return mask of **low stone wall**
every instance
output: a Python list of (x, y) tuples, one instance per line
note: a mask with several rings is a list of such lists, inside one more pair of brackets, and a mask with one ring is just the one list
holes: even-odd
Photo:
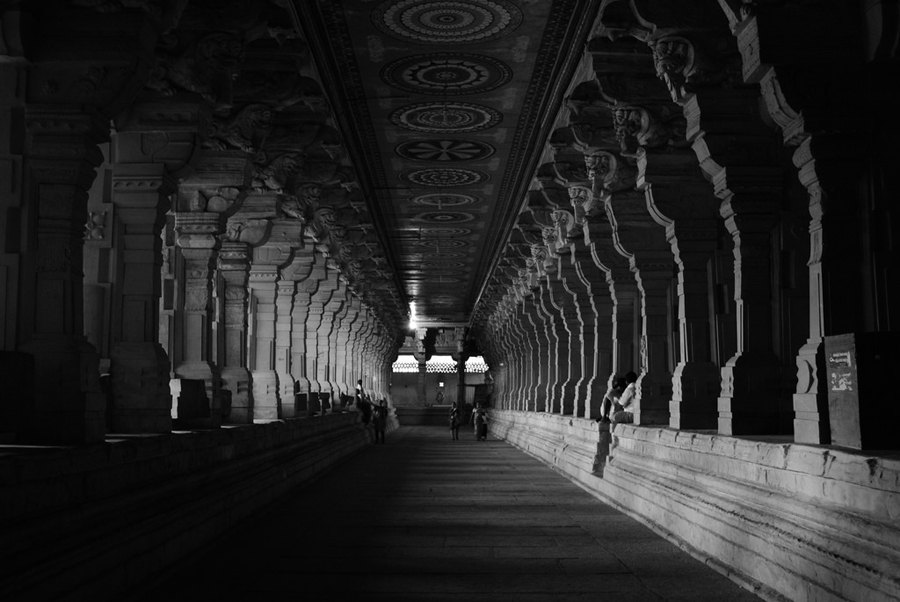
[(644, 522), (692, 554), (770, 600), (808, 601), (847, 600), (874, 602), (900, 599), (900, 461), (812, 445), (770, 443), (665, 428), (617, 425), (610, 435), (608, 426), (576, 417), (491, 410), (491, 432), (547, 463), (628, 514)]
[[(0, 578), (0, 600), (86, 599), (110, 599), (177, 561), (184, 560), (235, 524), (297, 485), (315, 477), (374, 441), (373, 430), (362, 426), (355, 412), (260, 424), (232, 426), (216, 430), (133, 437), (90, 446), (68, 448), (8, 449), (0, 457), (0, 564), (4, 577)], [(396, 418), (391, 414), (388, 430), (397, 428)]]

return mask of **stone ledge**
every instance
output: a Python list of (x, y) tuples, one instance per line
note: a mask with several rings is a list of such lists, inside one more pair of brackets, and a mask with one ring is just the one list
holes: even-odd
[[(131, 438), (88, 447), (62, 449), (0, 458), (0, 559), (9, 578), (0, 581), (0, 599), (43, 599), (67, 596), (76, 599), (106, 599), (203, 547), (229, 527), (297, 485), (320, 474), (373, 441), (373, 431), (360, 425), (356, 413), (350, 413), (196, 432)], [(394, 430), (398, 424), (392, 415), (387, 430)]]
[[(492, 411), (491, 431), (564, 473), (578, 483), (648, 525), (699, 558), (770, 600), (900, 600), (900, 531), (896, 524), (900, 488), (897, 458), (881, 458), (819, 446), (771, 443), (665, 428), (618, 425), (614, 430), (608, 459), (604, 457), (602, 441), (607, 427), (588, 420), (555, 415)], [(603, 470), (587, 471), (585, 462), (572, 459), (598, 451)], [(554, 441), (556, 445), (531, 445), (530, 439)], [(580, 454), (571, 446), (582, 446)]]

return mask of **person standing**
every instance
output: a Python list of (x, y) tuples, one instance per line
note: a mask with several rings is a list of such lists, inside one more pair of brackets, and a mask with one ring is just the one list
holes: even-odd
[(382, 444), (385, 443), (385, 434), (387, 419), (387, 415), (388, 411), (387, 407), (387, 403), (385, 399), (381, 399), (378, 403), (374, 410), (373, 424), (375, 432), (375, 442), (378, 443), (380, 438)]
[(461, 418), (459, 408), (456, 401), (453, 401), (451, 407), (449, 414), (450, 425), (452, 440), (458, 440), (459, 436), (459, 429)]
[(475, 415), (475, 428), (476, 440), (481, 441), (486, 441), (487, 435), (487, 415), (485, 409), (479, 405)]

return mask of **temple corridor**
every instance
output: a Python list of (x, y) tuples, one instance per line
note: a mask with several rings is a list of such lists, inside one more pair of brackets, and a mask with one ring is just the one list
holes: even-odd
[(387, 444), (367, 447), (312, 483), (299, 486), (240, 525), (149, 587), (141, 587), (133, 601), (200, 599), (289, 600), (458, 600), (473, 601), (602, 600), (608, 602), (691, 601), (748, 602), (759, 598), (683, 552), (641, 524), (594, 497), (543, 464), (502, 441), (477, 442), (465, 426), (458, 441), (452, 441), (446, 428), (414, 425), (397, 429), (387, 437)]

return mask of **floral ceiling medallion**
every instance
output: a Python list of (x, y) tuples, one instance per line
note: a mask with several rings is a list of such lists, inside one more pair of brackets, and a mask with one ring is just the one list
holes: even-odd
[(473, 185), (483, 182), (490, 178), (487, 173), (472, 170), (444, 168), (446, 169), (426, 169), (407, 172), (400, 175), (401, 179), (414, 184), (426, 187), (447, 187)]
[(471, 221), (475, 218), (471, 213), (444, 211), (432, 211), (421, 213), (415, 216), (414, 220), (441, 224), (460, 223)]
[(510, 68), (500, 61), (490, 57), (463, 53), (437, 53), (404, 58), (387, 65), (381, 72), (382, 79), (387, 83), (397, 88), (416, 93), (448, 95), (457, 94), (468, 94), (493, 90), (507, 83), (511, 78), (512, 72)]
[(420, 0), (391, 0), (380, 5), (372, 12), (373, 24), (387, 34), (400, 39), (422, 43), (457, 44), (482, 42), (498, 38), (513, 31), (522, 21), (522, 14), (514, 4), (506, 0), (458, 0), (454, 1)]
[(494, 126), (500, 123), (503, 116), (497, 111), (488, 107), (469, 103), (447, 102), (436, 102), (432, 103), (421, 103), (402, 107), (390, 115), (391, 123), (414, 131), (432, 133), (465, 133), (483, 130)]
[(419, 140), (402, 143), (396, 147), (396, 153), (404, 158), (412, 160), (440, 162), (453, 162), (470, 161), (484, 159), (491, 156), (495, 149), (490, 145), (482, 142), (471, 140), (444, 140)]
[(432, 193), (415, 197), (412, 202), (418, 205), (434, 206), (439, 209), (453, 207), (463, 206), (480, 202), (479, 198), (469, 195), (456, 194), (448, 193)]

